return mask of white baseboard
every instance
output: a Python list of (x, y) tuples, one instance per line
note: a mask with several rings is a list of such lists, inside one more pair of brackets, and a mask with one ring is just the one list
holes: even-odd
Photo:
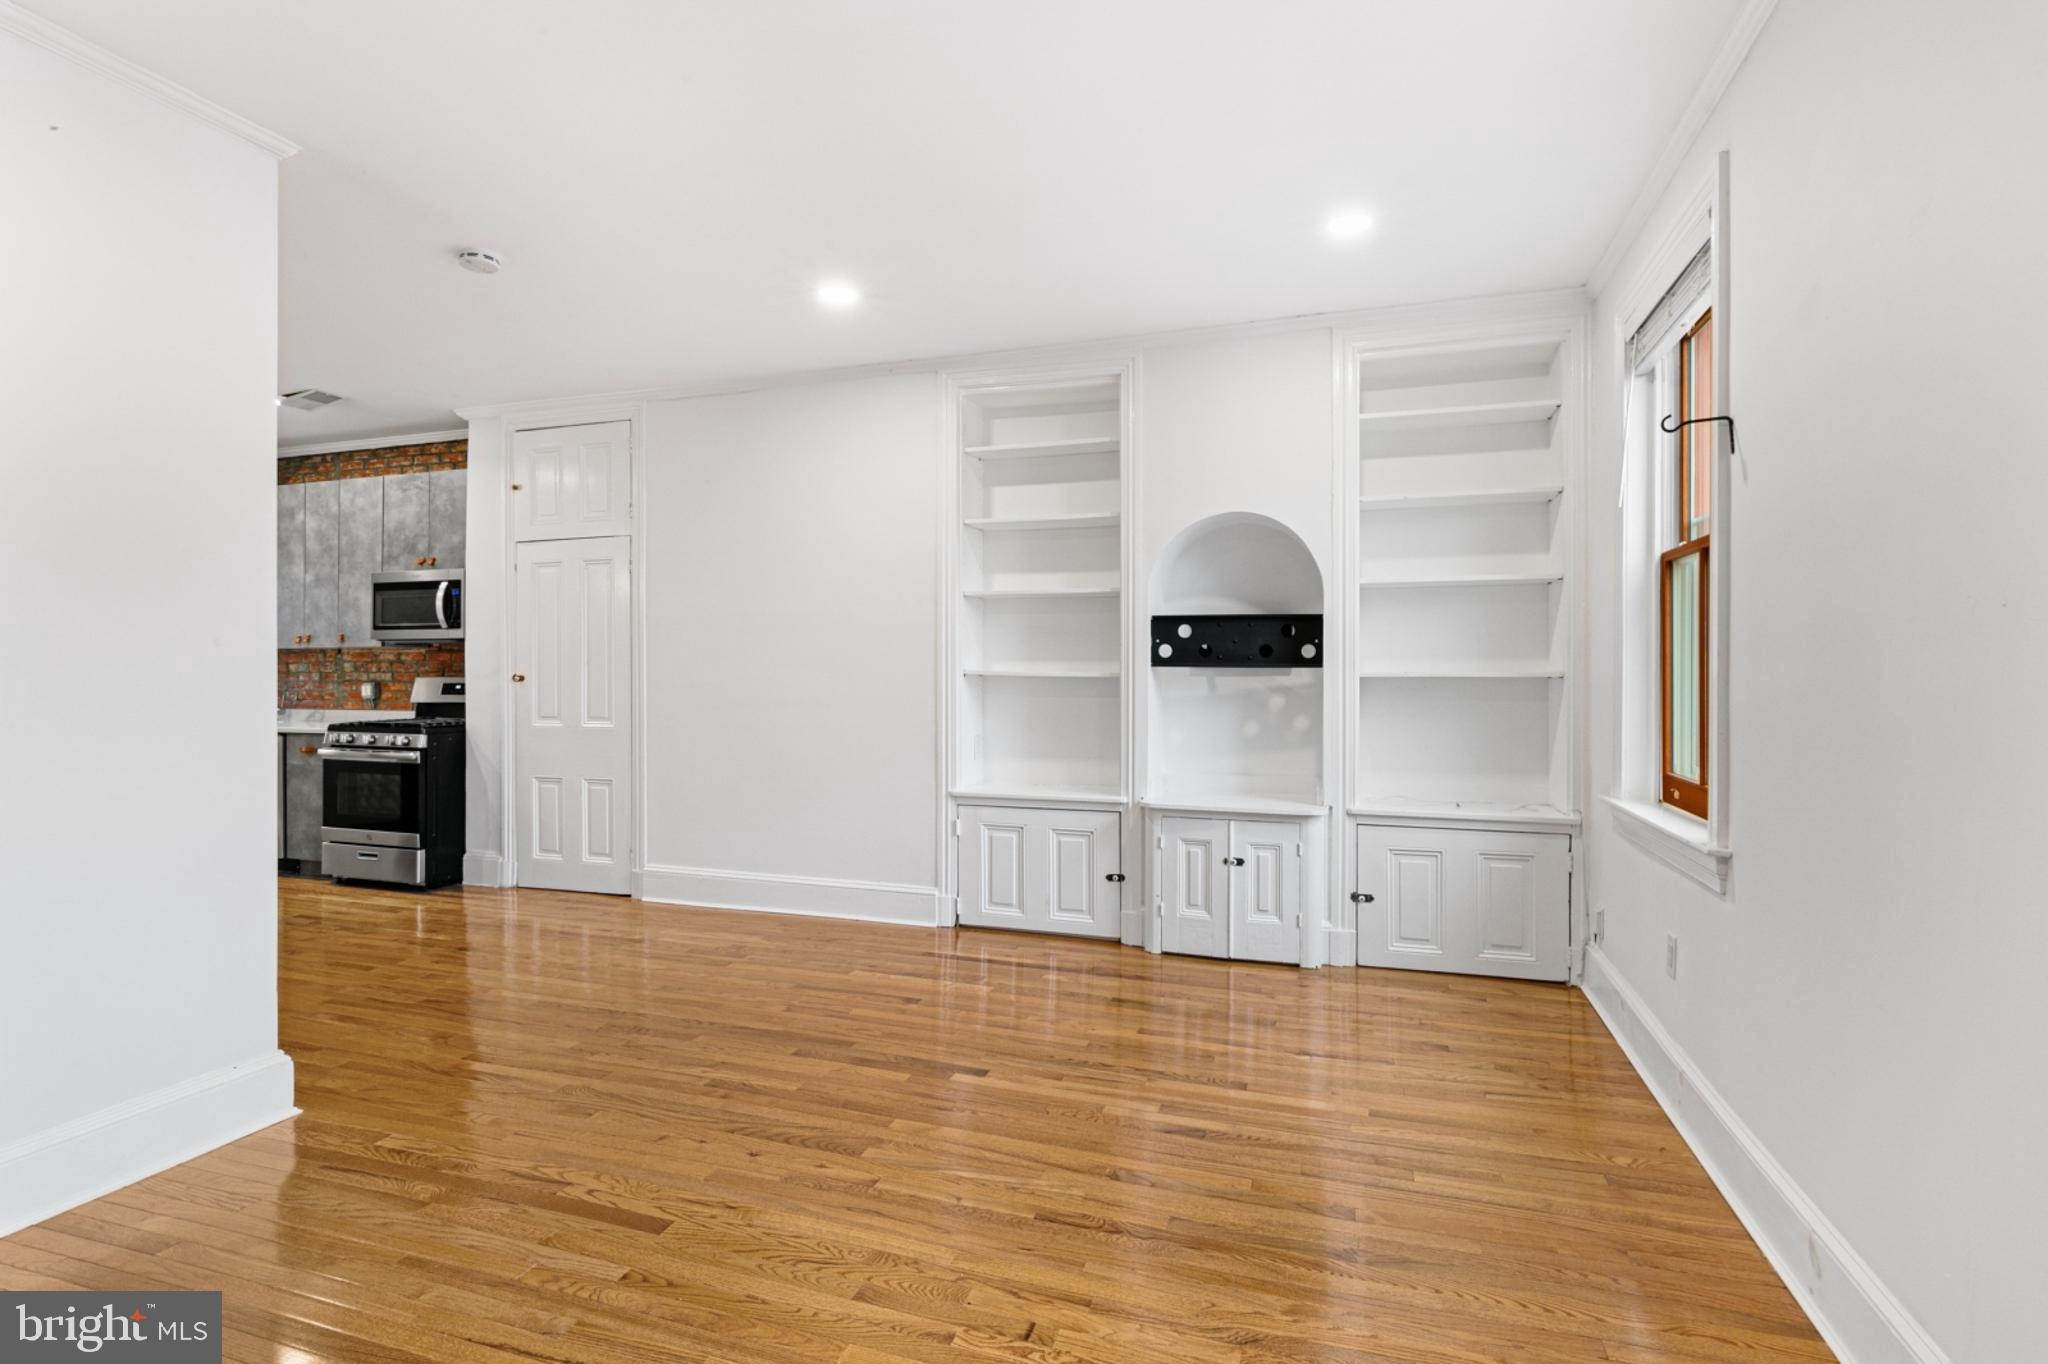
[(281, 1051), (275, 1051), (150, 1092), (19, 1139), (0, 1150), (0, 1235), (7, 1235), (295, 1115), (292, 1060)]
[(940, 921), (941, 893), (936, 887), (776, 875), (725, 870), (649, 865), (638, 874), (639, 898), (650, 902), (935, 927)]
[(1950, 1364), (1949, 1358), (1707, 1080), (1596, 945), (1586, 950), (1583, 990), (1653, 1094), (1809, 1318), (1843, 1364)]
[(495, 852), (465, 852), (462, 865), (463, 884), (496, 888), (503, 886), (503, 858)]
[(1326, 927), (1325, 964), (1332, 966), (1357, 966), (1357, 935), (1354, 929)]

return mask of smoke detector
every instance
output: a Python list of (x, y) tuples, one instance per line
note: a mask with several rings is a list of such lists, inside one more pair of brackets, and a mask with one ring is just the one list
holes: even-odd
[(318, 389), (308, 388), (287, 393), (280, 396), (279, 402), (281, 406), (310, 411), (316, 411), (328, 405), (342, 400), (341, 396)]
[(501, 269), (502, 260), (496, 253), (477, 249), (465, 249), (456, 252), (456, 259), (463, 268), (481, 274), (495, 274)]

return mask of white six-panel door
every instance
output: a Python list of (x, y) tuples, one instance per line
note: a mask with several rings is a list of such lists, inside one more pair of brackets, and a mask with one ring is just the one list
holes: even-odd
[(608, 537), (521, 542), (517, 547), (513, 707), (517, 879), (520, 886), (627, 894), (631, 888), (631, 729), (630, 538)]
[(631, 484), (631, 423), (622, 421), (520, 431), (513, 436), (512, 481), (516, 488), (510, 500), (514, 537), (518, 540), (622, 534), (630, 532)]
[(962, 806), (959, 846), (960, 923), (970, 926), (1007, 928), (1114, 939), (1121, 933), (1120, 816), (1114, 812)]
[(1569, 839), (1563, 835), (1361, 825), (1357, 829), (1357, 890), (1370, 898), (1357, 903), (1358, 964), (1555, 981), (1566, 980), (1569, 969)]

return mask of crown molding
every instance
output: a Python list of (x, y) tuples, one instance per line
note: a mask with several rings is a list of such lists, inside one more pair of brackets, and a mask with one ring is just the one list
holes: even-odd
[(1584, 307), (1591, 296), (1577, 288), (1291, 316), (1003, 350), (993, 350), (666, 386), (461, 407), (455, 413), (466, 421), (519, 416), (586, 404), (639, 403), (725, 395), (904, 374), (1007, 371), (1056, 365), (1120, 367), (1135, 350), (1241, 339), (1308, 330), (1340, 331), (1483, 315), (1565, 313)]
[(1748, 0), (1702, 79), (1688, 105), (1591, 272), (1585, 288), (1595, 296), (1603, 291), (1675, 178), (1686, 155), (1719, 104), (1776, 7), (1779, 0)]
[(467, 439), (470, 433), (467, 427), (454, 429), (389, 436), (352, 438), (327, 442), (278, 445), (277, 458), (283, 458), (352, 452)]
[(0, 31), (13, 34), (135, 90), (140, 91), (247, 142), (281, 160), (301, 150), (297, 144), (87, 40), (18, 6), (10, 0), (0, 0)]

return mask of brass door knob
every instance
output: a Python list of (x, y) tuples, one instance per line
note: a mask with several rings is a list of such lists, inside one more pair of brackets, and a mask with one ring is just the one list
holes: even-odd
[(526, 679), (524, 674), (516, 673), (511, 676), (514, 683), (523, 683)]
[(299, 752), (303, 755), (309, 756), (315, 754), (317, 750), (317, 746), (313, 745), (304, 745), (299, 748)]

